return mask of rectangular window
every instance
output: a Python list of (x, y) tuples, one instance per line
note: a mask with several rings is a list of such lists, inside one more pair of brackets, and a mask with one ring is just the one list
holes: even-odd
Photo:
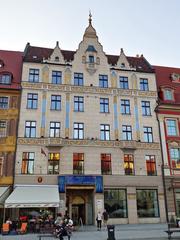
[(29, 82), (39, 82), (39, 69), (29, 69)]
[(166, 121), (167, 131), (167, 135), (170, 136), (177, 136), (177, 125), (176, 120), (171, 119), (167, 119)]
[(34, 121), (26, 121), (25, 126), (25, 137), (30, 138), (36, 137), (36, 122)]
[(147, 142), (153, 142), (153, 138), (152, 127), (143, 127), (144, 133), (144, 141)]
[(103, 113), (109, 113), (109, 99), (107, 98), (100, 98), (100, 112)]
[(101, 154), (101, 169), (102, 175), (108, 175), (112, 174), (111, 165), (111, 154)]
[(84, 85), (83, 74), (84, 73), (74, 73), (74, 85), (79, 86), (83, 86)]
[(104, 207), (109, 215), (109, 218), (126, 218), (128, 217), (127, 204), (127, 194), (125, 189), (105, 189), (104, 192)]
[(6, 137), (7, 135), (7, 122), (4, 120), (0, 120), (0, 138)]
[(122, 99), (121, 102), (121, 113), (124, 114), (130, 114), (130, 100)]
[(59, 165), (60, 157), (60, 153), (49, 153), (48, 156), (48, 174), (59, 174)]
[(50, 122), (50, 137), (57, 138), (55, 137), (60, 137), (60, 122)]
[(146, 163), (147, 175), (149, 176), (153, 176), (157, 175), (156, 169), (156, 165), (155, 156), (153, 155), (146, 155), (145, 157)]
[(123, 140), (132, 140), (132, 127), (129, 125), (122, 125), (122, 128)]
[(104, 88), (108, 88), (108, 76), (106, 75), (99, 75), (99, 87)]
[(180, 149), (176, 148), (171, 148), (170, 151), (171, 164), (172, 168), (176, 168), (180, 169)]
[(94, 56), (93, 55), (89, 55), (89, 63), (94, 63)]
[(150, 102), (151, 101), (141, 101), (142, 107), (142, 115), (145, 116), (150, 116), (151, 115)]
[(140, 78), (140, 90), (143, 91), (148, 91), (149, 89), (148, 83), (148, 79)]
[(137, 205), (137, 209), (138, 217), (141, 218), (150, 218), (159, 217), (159, 210), (158, 199), (158, 195), (157, 190), (147, 189), (137, 189), (136, 192)]
[(4, 84), (7, 85), (11, 84), (12, 76), (13, 75), (6, 73), (8, 74), (0, 74), (0, 84)]
[(110, 125), (106, 124), (101, 124), (100, 127), (100, 139), (103, 140), (110, 140)]
[(84, 124), (82, 123), (74, 123), (74, 139), (84, 139)]
[(0, 157), (0, 177), (4, 176), (3, 175), (3, 159), (4, 158)]
[(23, 152), (22, 158), (22, 162), (21, 173), (24, 174), (33, 174), (34, 172), (34, 165), (35, 153), (33, 152)]
[(128, 78), (129, 77), (120, 76), (119, 80), (120, 82), (120, 88), (123, 89), (129, 89)]
[(77, 112), (83, 112), (84, 110), (84, 97), (78, 96), (74, 96), (74, 111)]
[(27, 98), (27, 108), (30, 109), (37, 109), (38, 103), (38, 94), (28, 93)]
[(61, 109), (61, 95), (51, 95), (51, 110), (56, 110), (60, 111)]
[(124, 167), (125, 175), (134, 175), (134, 158), (132, 154), (124, 154)]
[(62, 72), (60, 71), (52, 71), (52, 84), (62, 84)]
[(84, 153), (73, 153), (73, 174), (81, 175), (84, 174)]
[(173, 95), (172, 90), (170, 90), (166, 89), (165, 91), (164, 89), (164, 100), (173, 100)]
[(0, 97), (0, 109), (8, 109), (8, 97)]

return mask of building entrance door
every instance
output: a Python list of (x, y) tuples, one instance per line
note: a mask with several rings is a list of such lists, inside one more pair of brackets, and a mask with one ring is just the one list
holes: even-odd
[(85, 204), (73, 204), (72, 207), (72, 218), (74, 222), (75, 225), (79, 225), (78, 224), (80, 225), (83, 224), (84, 226), (85, 222)]
[(83, 224), (84, 225), (88, 225), (93, 224), (93, 190), (91, 189), (86, 190), (82, 189), (81, 191), (76, 189), (69, 189), (67, 190), (66, 203), (67, 209), (74, 223), (74, 224), (79, 225)]

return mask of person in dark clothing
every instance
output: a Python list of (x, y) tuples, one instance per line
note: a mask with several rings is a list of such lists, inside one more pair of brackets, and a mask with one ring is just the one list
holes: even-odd
[(106, 210), (106, 208), (103, 213), (103, 221), (104, 227), (107, 227), (107, 223), (109, 216)]

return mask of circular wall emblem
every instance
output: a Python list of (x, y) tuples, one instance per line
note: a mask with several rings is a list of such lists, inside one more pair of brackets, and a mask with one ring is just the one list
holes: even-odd
[(38, 179), (38, 183), (41, 183), (43, 179), (41, 178), (43, 177), (38, 177), (37, 181)]

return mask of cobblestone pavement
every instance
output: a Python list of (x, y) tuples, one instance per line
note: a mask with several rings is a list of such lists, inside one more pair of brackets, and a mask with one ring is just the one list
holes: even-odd
[[(130, 240), (134, 239), (139, 240), (168, 240), (167, 235), (164, 231), (168, 228), (166, 224), (147, 224), (131, 225), (127, 224), (129, 225), (116, 225), (115, 228), (115, 239), (118, 240)], [(103, 227), (101, 231), (97, 231), (96, 227), (94, 226), (84, 226), (82, 229), (82, 227), (77, 230), (78, 231), (73, 232), (72, 238), (70, 239), (75, 240), (107, 240), (108, 236), (108, 231), (104, 228)], [(39, 234), (27, 234), (23, 235), (17, 235), (11, 236), (13, 235), (4, 236), (0, 235), (0, 240), (39, 240), (38, 235)], [(180, 239), (180, 233), (175, 233), (173, 239)], [(47, 238), (42, 238), (42, 240), (52, 240), (56, 238), (50, 237), (45, 237)], [(67, 240), (67, 237), (64, 237), (64, 240)]]

